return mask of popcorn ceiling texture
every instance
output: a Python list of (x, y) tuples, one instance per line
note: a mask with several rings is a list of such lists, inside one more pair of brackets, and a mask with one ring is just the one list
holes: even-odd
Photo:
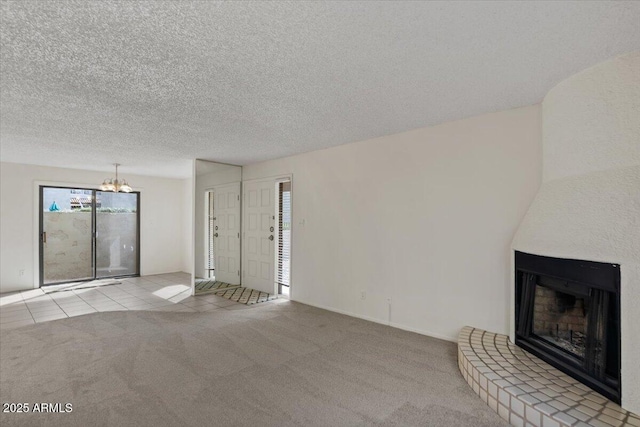
[(0, 134), (2, 161), (110, 171), (112, 162), (124, 163), (122, 172), (187, 177), (191, 171), (188, 159), (199, 158), (242, 165), (419, 128), (484, 113), (539, 103), (550, 88), (569, 75), (608, 58), (640, 48), (640, 3), (626, 2), (236, 2), (26, 1), (2, 2), (1, 35)]
[(543, 102), (543, 147), (544, 177), (543, 183), (517, 232), (513, 245), (514, 249), (540, 255), (605, 262), (620, 264), (621, 274), (622, 394), (622, 407), (640, 414), (640, 366), (637, 361), (640, 350), (640, 244), (640, 90), (640, 53), (631, 53), (595, 66), (566, 80), (553, 89)]

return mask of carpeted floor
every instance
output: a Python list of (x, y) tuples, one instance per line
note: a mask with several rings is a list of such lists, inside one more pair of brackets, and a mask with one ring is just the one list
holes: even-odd
[(455, 344), (333, 313), (289, 301), (278, 300), (231, 311), (223, 310), (201, 313), (183, 313), (135, 311), (98, 313), (0, 331), (0, 402), (34, 402), (72, 403), (72, 413), (33, 414), (0, 414), (0, 426), (90, 426), (104, 425), (123, 426), (300, 426), (502, 426), (507, 425), (471, 391), (457, 369)]

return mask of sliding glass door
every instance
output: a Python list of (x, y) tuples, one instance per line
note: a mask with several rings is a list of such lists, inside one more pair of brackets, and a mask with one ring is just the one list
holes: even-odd
[(41, 187), (40, 201), (41, 206), (40, 213), (40, 239), (41, 243), (40, 258), (40, 281), (41, 285), (94, 279), (93, 256), (93, 190), (70, 188)]
[(91, 280), (97, 278), (139, 275), (139, 193), (119, 193), (103, 192), (90, 189), (40, 186), (40, 285), (47, 285), (77, 281)]
[(96, 233), (95, 251), (96, 255), (96, 278), (102, 278), (138, 274), (139, 269), (138, 264), (138, 224), (138, 193), (119, 193), (96, 191), (96, 202), (101, 206), (96, 209), (95, 219)]

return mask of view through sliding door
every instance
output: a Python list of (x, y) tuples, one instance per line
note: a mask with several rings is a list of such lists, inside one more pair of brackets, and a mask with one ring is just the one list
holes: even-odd
[(139, 203), (139, 193), (120, 193), (96, 191), (96, 204), (101, 205), (95, 209), (95, 217), (96, 239), (95, 244), (96, 264), (96, 278), (101, 278), (134, 275), (139, 273), (138, 211)]
[(40, 186), (40, 285), (47, 285), (100, 278), (126, 276), (139, 274), (139, 193), (112, 193), (80, 188), (52, 187)]
[(40, 284), (44, 285), (74, 281), (89, 280), (94, 278), (93, 251), (93, 190), (70, 188), (48, 187), (40, 187)]

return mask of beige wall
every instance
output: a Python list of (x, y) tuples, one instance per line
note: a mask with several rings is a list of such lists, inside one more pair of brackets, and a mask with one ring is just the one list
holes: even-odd
[(193, 178), (184, 180), (182, 192), (183, 194), (182, 214), (183, 218), (182, 231), (181, 233), (184, 237), (182, 241), (182, 255), (183, 253), (182, 261), (183, 263), (181, 271), (193, 274), (194, 264), (194, 258), (193, 254), (194, 248), (194, 196), (195, 187)]
[(531, 106), (472, 118), (244, 167), (243, 181), (292, 173), (292, 298), (298, 301), (442, 338), (453, 340), (465, 324), (503, 333), (508, 332), (509, 292), (513, 282), (510, 272), (510, 244), (514, 233), (539, 186), (541, 178), (541, 137), (540, 106)]
[[(0, 166), (0, 257), (1, 263), (0, 292), (28, 289), (37, 286), (39, 278), (38, 273), (38, 185), (58, 185), (96, 188), (109, 173), (8, 163), (2, 162)], [(184, 194), (185, 184), (183, 180), (130, 175), (126, 174), (125, 178), (134, 186), (134, 190), (141, 192), (141, 274), (154, 274), (181, 271), (184, 265), (184, 240), (188, 238), (184, 233), (184, 204), (189, 203), (187, 194)]]

